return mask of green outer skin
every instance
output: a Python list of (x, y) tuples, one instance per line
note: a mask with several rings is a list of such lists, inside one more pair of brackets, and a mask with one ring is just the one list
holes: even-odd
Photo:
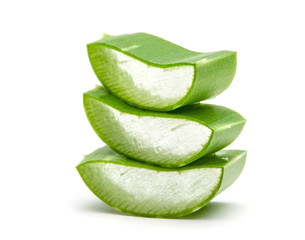
[[(152, 164), (159, 165), (163, 167), (180, 167), (188, 164), (202, 157), (212, 153), (218, 151), (232, 143), (240, 134), (246, 122), (246, 120), (239, 114), (231, 109), (215, 105), (198, 103), (182, 107), (173, 111), (164, 113), (145, 110), (133, 107), (126, 104), (107, 92), (103, 87), (97, 87), (83, 94), (84, 100), (84, 106), (88, 119), (97, 135), (108, 145), (117, 152), (130, 158)], [(164, 163), (160, 164), (156, 162), (151, 162), (144, 159), (140, 159), (129, 155), (116, 148), (113, 143), (105, 139), (102, 132), (98, 131), (98, 127), (90, 115), (91, 110), (90, 105), (90, 101), (93, 99), (99, 101), (116, 109), (121, 112), (141, 116), (147, 116), (184, 119), (194, 121), (204, 125), (212, 130), (209, 140), (200, 152), (190, 158), (186, 159), (182, 162), (174, 164), (168, 164)]]
[[(183, 216), (198, 210), (208, 203), (217, 195), (234, 183), (241, 173), (245, 165), (247, 152), (242, 150), (223, 150), (215, 154), (210, 155), (200, 159), (186, 166), (179, 168), (164, 168), (137, 162), (120, 155), (112, 150), (107, 146), (96, 150), (90, 154), (85, 156), (85, 157), (76, 167), (80, 175), (87, 186), (95, 195), (107, 204), (114, 208), (126, 213), (133, 215), (144, 216), (149, 217), (172, 218)], [(221, 168), (222, 170), (221, 177), (218, 185), (209, 198), (196, 207), (190, 209), (186, 209), (180, 213), (163, 215), (141, 214), (135, 212), (131, 212), (110, 204), (104, 200), (103, 196), (99, 196), (94, 192), (90, 186), (90, 182), (83, 178), (83, 171), (86, 171), (86, 165), (92, 163), (96, 163), (99, 162), (105, 162), (140, 168), (144, 168), (159, 171), (177, 171), (181, 172), (185, 170), (204, 168)]]
[[(87, 45), (88, 55), (93, 69), (96, 75), (105, 88), (122, 100), (134, 106), (145, 109), (159, 111), (170, 111), (185, 105), (214, 97), (218, 95), (229, 87), (235, 75), (236, 69), (236, 52), (228, 51), (220, 51), (208, 53), (200, 53), (188, 50), (158, 37), (144, 33), (134, 33), (115, 36), (104, 35), (102, 39)], [(175, 104), (160, 108), (143, 105), (139, 102), (135, 102), (129, 99), (124, 99), (107, 86), (96, 69), (96, 62), (91, 58), (91, 53), (97, 47), (105, 47), (117, 50), (125, 54), (149, 65), (162, 68), (184, 65), (190, 65), (194, 66), (194, 77), (192, 85), (189, 90), (183, 98)], [(122, 50), (133, 45), (138, 45), (141, 47), (127, 50)]]

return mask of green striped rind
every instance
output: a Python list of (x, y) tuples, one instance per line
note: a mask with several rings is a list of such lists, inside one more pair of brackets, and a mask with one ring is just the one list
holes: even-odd
[[(98, 87), (90, 91), (84, 93), (84, 106), (88, 119), (98, 136), (115, 151), (130, 158), (152, 164), (159, 165), (163, 167), (180, 167), (188, 164), (199, 158), (220, 150), (233, 142), (241, 132), (245, 124), (246, 120), (238, 113), (230, 109), (220, 106), (208, 104), (196, 104), (185, 106), (170, 112), (164, 113), (144, 110), (130, 106), (126, 104), (107, 92), (106, 90), (100, 87)], [(207, 127), (212, 131), (209, 141), (205, 144), (201, 151), (195, 155), (175, 163), (161, 162), (153, 162), (138, 155), (132, 155), (118, 143), (114, 142), (112, 138), (106, 138), (104, 133), (102, 124), (98, 119), (102, 116), (96, 117), (100, 112), (96, 103), (100, 102), (113, 108), (123, 113), (127, 113), (137, 116), (146, 116), (181, 119), (194, 121)], [(130, 147), (132, 148), (132, 142), (130, 142)]]
[[(106, 35), (101, 39), (87, 45), (88, 53), (91, 64), (95, 73), (105, 88), (122, 100), (130, 104), (144, 109), (160, 111), (169, 111), (188, 104), (211, 98), (218, 95), (225, 90), (229, 86), (233, 79), (236, 71), (236, 52), (228, 51), (222, 51), (206, 53), (200, 53), (188, 50), (155, 36), (144, 33), (137, 33), (133, 34), (127, 34), (115, 36)], [(100, 71), (99, 70), (99, 65), (102, 59), (96, 58), (95, 54), (99, 49), (104, 47), (116, 50), (151, 66), (162, 68), (177, 66), (184, 66), (189, 65), (194, 66), (194, 76), (192, 84), (190, 88), (183, 98), (174, 104), (170, 104), (162, 107), (145, 105), (142, 101), (138, 101), (124, 97), (118, 92), (106, 84)], [(137, 44), (138, 48), (131, 48)]]
[[(238, 150), (223, 150), (215, 154), (210, 155), (200, 159), (189, 165), (184, 167), (171, 169), (146, 164), (131, 160), (113, 151), (107, 146), (103, 148), (98, 149), (84, 158), (77, 167), (78, 172), (89, 189), (99, 198), (112, 207), (124, 212), (134, 215), (153, 217), (173, 218), (189, 214), (200, 209), (209, 202), (218, 194), (230, 186), (240, 175), (244, 167), (246, 159), (246, 151)], [(206, 168), (207, 169), (220, 169), (221, 173), (219, 181), (217, 185), (207, 198), (195, 206), (190, 206), (189, 203), (192, 199), (179, 206), (179, 210), (176, 212), (170, 211), (172, 212), (167, 213), (160, 209), (155, 205), (155, 209), (151, 209), (155, 214), (139, 210), (135, 211), (129, 211), (128, 208), (129, 204), (133, 204), (131, 199), (126, 199), (126, 204), (122, 205), (116, 205), (116, 200), (110, 201), (105, 200), (114, 195), (120, 197), (120, 192), (108, 192), (102, 191), (107, 187), (102, 184), (100, 185), (95, 184), (99, 181), (99, 176), (92, 172), (92, 164), (98, 164), (101, 163), (109, 163), (126, 166), (139, 169), (146, 169), (158, 172), (158, 173), (175, 171), (176, 172), (183, 173), (183, 171)], [(103, 184), (114, 184), (109, 182)], [(130, 195), (130, 197), (140, 197)], [(159, 215), (158, 211), (163, 213)], [(158, 192), (158, 189), (153, 190)]]

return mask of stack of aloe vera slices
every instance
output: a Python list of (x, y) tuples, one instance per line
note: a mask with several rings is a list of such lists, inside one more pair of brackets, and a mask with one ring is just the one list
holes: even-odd
[(88, 119), (96, 133), (108, 146), (101, 148), (86, 156), (77, 168), (82, 178), (91, 191), (98, 197), (109, 205), (124, 212), (136, 215), (154, 217), (179, 217), (193, 212), (201, 208), (215, 196), (231, 185), (241, 173), (246, 159), (246, 151), (236, 150), (220, 150), (233, 142), (241, 132), (246, 121), (239, 113), (225, 107), (196, 102), (218, 95), (230, 85), (236, 70), (236, 53), (228, 51), (205, 53), (192, 52), (155, 36), (142, 33), (114, 36), (105, 35), (101, 40), (88, 45), (88, 53), (91, 64), (102, 85), (84, 94), (84, 106)]

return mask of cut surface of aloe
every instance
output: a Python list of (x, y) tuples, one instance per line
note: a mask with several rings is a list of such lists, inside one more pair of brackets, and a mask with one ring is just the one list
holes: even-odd
[(178, 167), (183, 166), (201, 157), (219, 150), (225, 147), (234, 141), (240, 133), (246, 121), (241, 115), (230, 109), (219, 106), (207, 104), (195, 104), (183, 107), (167, 113), (157, 112), (144, 110), (130, 106), (110, 94), (103, 87), (98, 87), (84, 94), (84, 105), (87, 116), (94, 130), (101, 139), (114, 150), (124, 155), (137, 160), (165, 167)]
[(176, 217), (185, 215), (195, 211), (201, 208), (205, 205), (217, 194), (221, 192), (231, 185), (238, 177), (242, 171), (246, 160), (246, 152), (239, 150), (223, 150), (214, 154), (205, 157), (187, 166), (180, 168), (163, 168), (146, 164), (131, 160), (113, 151), (107, 145), (86, 156), (82, 162), (76, 167), (85, 183), (94, 194), (109, 205), (124, 212), (135, 215), (139, 215), (153, 217)]
[(229, 51), (222, 51), (207, 53), (201, 53), (190, 51), (160, 38), (146, 33), (136, 33), (116, 36), (105, 35), (102, 39), (93, 43), (87, 45), (88, 53), (91, 64), (98, 78), (104, 86), (106, 88), (115, 95), (130, 104), (141, 108), (160, 111), (169, 111), (185, 105), (213, 97), (224, 91), (230, 84), (235, 74), (236, 68), (236, 53)]

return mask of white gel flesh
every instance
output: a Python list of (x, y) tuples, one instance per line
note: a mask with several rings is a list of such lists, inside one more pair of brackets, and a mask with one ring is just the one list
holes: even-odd
[(88, 180), (87, 178), (94, 180), (89, 180), (91, 189), (96, 195), (101, 196), (108, 203), (115, 207), (128, 211), (140, 214), (147, 214), (158, 215), (182, 212), (188, 209), (195, 209), (213, 194), (220, 180), (222, 172), (220, 168), (203, 168), (178, 171), (159, 171), (110, 163), (92, 163), (87, 165), (83, 177)]
[[(90, 55), (95, 63), (95, 71), (100, 75), (102, 80), (111, 91), (130, 101), (134, 102), (139, 105), (158, 108), (172, 105), (180, 101), (187, 93), (192, 85), (194, 74), (194, 67), (190, 65), (185, 65), (163, 68), (149, 65), (118, 51), (104, 47), (101, 47), (94, 49)], [(136, 44), (133, 48), (137, 48)]]
[(178, 165), (186, 159), (189, 159), (201, 151), (205, 145), (209, 140), (212, 131), (207, 127), (194, 121), (182, 119), (147, 116), (138, 116), (121, 112), (105, 104), (95, 100), (92, 100), (91, 106), (95, 109), (93, 117), (100, 123), (96, 125), (96, 129), (103, 134), (104, 139), (122, 153), (138, 159), (154, 163), (161, 163), (169, 165)]

